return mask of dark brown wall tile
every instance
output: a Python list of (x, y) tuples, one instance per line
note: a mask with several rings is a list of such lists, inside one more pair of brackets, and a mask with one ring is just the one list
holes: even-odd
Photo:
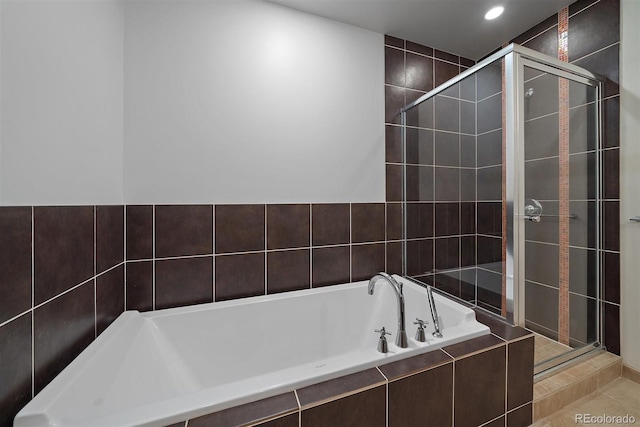
[(352, 281), (356, 281), (368, 279), (377, 273), (385, 270), (385, 246), (384, 242), (379, 244), (374, 244), (356, 245), (352, 246)]
[(531, 337), (517, 341), (508, 344), (507, 389), (507, 410), (510, 410), (529, 402), (533, 401), (533, 376), (534, 354), (534, 339), (532, 335)]
[(310, 249), (270, 252), (267, 255), (267, 293), (270, 294), (310, 288)]
[(606, 199), (616, 199), (620, 198), (619, 183), (619, 149), (603, 150), (603, 159), (604, 197)]
[(435, 237), (446, 236), (460, 235), (460, 203), (435, 203)]
[(460, 155), (459, 144), (459, 135), (455, 133), (435, 131), (435, 166), (459, 166), (459, 159)]
[(400, 109), (406, 105), (405, 96), (405, 89), (393, 86), (385, 85), (385, 123), (400, 124)]
[(301, 427), (307, 427), (345, 426), (356, 427), (384, 427), (386, 424), (386, 393), (385, 386), (380, 386), (372, 389), (342, 398), (331, 402), (302, 411), (301, 418)]
[(603, 255), (604, 285), (604, 298), (607, 302), (620, 303), (620, 253), (604, 252)]
[[(453, 394), (453, 362), (442, 366), (395, 381), (390, 382), (388, 387), (389, 427), (398, 427), (426, 425), (424, 421), (428, 420), (428, 425), (441, 426), (452, 426)], [(437, 393), (432, 392), (437, 388)]]
[(381, 371), (389, 381), (400, 379), (406, 376), (416, 374), (453, 361), (447, 354), (440, 350), (430, 351), (430, 352), (382, 365), (379, 368)]
[(34, 268), (35, 276), (34, 280), (35, 304), (38, 304), (85, 281), (94, 275), (94, 209), (91, 205), (82, 207), (34, 207)]
[(147, 311), (153, 309), (153, 261), (143, 261), (141, 262), (128, 262), (126, 265), (126, 310), (132, 310)]
[(507, 414), (507, 427), (529, 427), (532, 423), (532, 411), (533, 413), (532, 402), (519, 408)]
[(254, 254), (249, 254), (217, 256), (215, 260), (215, 301), (220, 301), (238, 298), (261, 295), (265, 294), (265, 257), (264, 253), (256, 253)]
[(446, 238), (435, 239), (434, 252), (435, 250), (435, 267), (437, 270), (441, 270), (457, 268), (460, 266), (459, 253), (460, 255), (460, 239), (457, 237), (450, 237)]
[(125, 268), (123, 264), (96, 278), (96, 330), (98, 335), (104, 331), (124, 310), (124, 299), (125, 279), (124, 274)]
[(502, 416), (495, 419), (488, 423), (482, 425), (482, 427), (505, 427), (505, 418), (506, 417)]
[(620, 247), (620, 221), (619, 202), (615, 201), (604, 202), (604, 249), (615, 251), (619, 251)]
[(164, 205), (155, 207), (155, 239), (156, 245), (155, 256), (159, 258), (164, 257), (213, 254), (213, 205)]
[(607, 303), (603, 303), (604, 319), (604, 344), (609, 352), (620, 355), (620, 307), (617, 305)]
[(478, 426), (499, 416), (504, 413), (505, 403), (505, 374), (506, 370), (505, 345), (501, 347), (474, 355), (455, 362), (455, 385), (454, 420), (456, 426), (465, 427), (473, 427)]
[(147, 205), (126, 205), (126, 256), (127, 260), (144, 259), (151, 259), (153, 256), (153, 206)]
[(440, 59), (451, 62), (457, 64), (458, 64), (459, 60), (459, 56), (446, 52), (436, 49), (434, 49), (434, 57)]
[(402, 239), (402, 225), (403, 221), (402, 204), (398, 203), (386, 203), (386, 216), (387, 226), (386, 230), (387, 236), (387, 240), (398, 240)]
[(352, 241), (354, 243), (385, 241), (385, 203), (357, 203), (351, 205)]
[(31, 308), (32, 256), (32, 212), (30, 207), (0, 207), (0, 234), (2, 241), (0, 245), (0, 323), (5, 321)]
[(34, 312), (34, 359), (35, 381), (35, 394), (40, 391), (94, 340), (95, 334), (94, 291), (94, 282), (89, 282), (38, 308)]
[(406, 205), (407, 213), (407, 239), (434, 237), (434, 203), (410, 203)]
[(603, 146), (606, 148), (619, 147), (619, 138), (620, 122), (619, 105), (620, 97), (618, 96), (604, 100), (603, 117), (603, 125), (604, 131)]
[(9, 427), (13, 426), (13, 419), (19, 410), (31, 400), (32, 393), (31, 346), (32, 341), (31, 336), (32, 327), (31, 320), (31, 313), (27, 313), (0, 328), (0, 361), (0, 376), (2, 383), (0, 390), (0, 426)]
[(236, 252), (240, 252), (261, 250), (265, 250), (265, 209), (264, 205), (215, 205), (215, 248), (216, 254)]
[(569, 60), (572, 61), (585, 55), (620, 41), (620, 9), (619, 0), (602, 0), (594, 5), (569, 18), (568, 41), (568, 46)]
[(351, 393), (386, 382), (384, 378), (377, 369), (372, 368), (363, 371), (326, 381), (296, 390), (300, 404), (303, 409), (308, 406), (314, 405), (324, 401), (338, 398), (345, 394)]
[(545, 31), (523, 44), (526, 47), (550, 56), (554, 58), (558, 58), (558, 42), (557, 25)]
[(430, 47), (422, 45), (419, 44), (414, 42), (408, 41), (406, 41), (406, 50), (422, 54), (424, 55), (433, 57), (434, 49)]
[(428, 273), (431, 273), (433, 268), (434, 239), (425, 239), (421, 240), (407, 241), (407, 273), (412, 276)]
[[(457, 168), (435, 167), (435, 200), (440, 202), (447, 201), (460, 201), (460, 170)], [(428, 188), (432, 188), (430, 184)]]
[(434, 88), (433, 60), (434, 59), (408, 52), (406, 54), (406, 87), (426, 92)]
[(396, 274), (401, 275), (403, 274), (402, 251), (402, 242), (386, 242), (386, 267), (385, 271), (390, 274)]
[(317, 246), (350, 243), (350, 208), (349, 204), (316, 204), (312, 206), (312, 233), (313, 245)]
[(577, 60), (573, 63), (590, 71), (606, 78), (604, 84), (603, 97), (605, 98), (619, 94), (619, 55), (620, 45), (616, 44), (605, 49)]
[(502, 202), (480, 202), (478, 205), (478, 234), (484, 234), (492, 236), (500, 236), (502, 233)]
[(313, 264), (312, 273), (313, 276), (312, 281), (313, 287), (318, 287), (336, 284), (350, 283), (350, 250), (349, 246), (339, 246), (341, 247), (319, 248), (314, 248), (312, 251)]
[(406, 131), (406, 143), (407, 149), (406, 162), (409, 164), (432, 165), (434, 157), (434, 139), (432, 130), (409, 128)]
[(544, 32), (552, 27), (557, 26), (558, 22), (558, 17), (556, 13), (554, 15), (546, 19), (540, 23), (536, 25), (530, 29), (520, 34), (520, 35), (513, 39), (513, 43), (522, 44), (532, 38), (539, 34)]
[(385, 161), (391, 163), (402, 163), (402, 127), (390, 125), (385, 125)]
[(497, 129), (477, 136), (477, 167), (502, 165), (502, 129)]
[(435, 114), (435, 129), (439, 130), (455, 132), (459, 132), (459, 100), (437, 95), (434, 102)]
[(280, 249), (310, 246), (310, 205), (304, 204), (298, 204), (294, 205), (267, 205), (267, 249)]
[(213, 301), (213, 256), (155, 261), (155, 291), (156, 308), (159, 309), (211, 302)]
[(254, 402), (234, 407), (197, 418), (189, 420), (188, 424), (192, 427), (232, 427), (253, 424), (272, 417), (285, 414), (293, 411), (297, 411), (298, 407), (297, 401), (293, 392), (283, 394)]
[(400, 165), (391, 165), (387, 164), (385, 170), (385, 181), (386, 190), (385, 188), (387, 202), (396, 201), (394, 202), (399, 202), (403, 200), (403, 192), (402, 188), (403, 176), (403, 167)]
[(405, 51), (391, 47), (385, 47), (385, 83), (388, 84), (398, 86), (405, 86)]
[(395, 47), (404, 48), (405, 42), (404, 40), (403, 40), (389, 35), (385, 35), (384, 42), (385, 45), (393, 46)]
[(459, 66), (452, 64), (448, 62), (441, 61), (436, 59), (434, 62), (434, 70), (435, 68), (434, 77), (434, 88), (446, 82), (459, 74)]
[(121, 205), (117, 206), (96, 206), (96, 273), (100, 273), (124, 261), (124, 206)]

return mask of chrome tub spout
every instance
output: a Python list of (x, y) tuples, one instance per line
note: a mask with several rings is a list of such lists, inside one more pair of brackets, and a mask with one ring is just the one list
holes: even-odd
[(398, 323), (398, 331), (395, 343), (398, 347), (404, 348), (408, 348), (407, 337), (405, 327), (405, 307), (404, 298), (402, 290), (402, 283), (398, 283), (393, 277), (384, 272), (380, 272), (371, 278), (368, 285), (368, 294), (373, 296), (376, 282), (382, 280), (393, 288), (397, 301)]

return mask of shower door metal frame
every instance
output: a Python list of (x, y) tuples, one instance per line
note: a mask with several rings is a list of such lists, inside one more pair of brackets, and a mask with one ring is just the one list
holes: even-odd
[[(489, 56), (474, 66), (425, 94), (402, 109), (401, 114), (404, 141), (407, 111), (499, 60), (504, 59), (505, 132), (506, 138), (506, 183), (506, 229), (506, 253), (505, 265), (506, 289), (506, 320), (513, 324), (524, 326), (525, 320), (525, 275), (525, 259), (524, 254), (525, 242), (524, 191), (525, 186), (524, 171), (524, 73), (524, 65), (563, 78), (596, 87), (597, 122), (596, 127), (597, 136), (596, 187), (596, 200), (601, 201), (601, 149), (602, 133), (601, 126), (602, 78), (580, 67), (515, 44), (510, 45)], [(536, 368), (536, 372), (545, 370), (590, 351), (599, 346), (602, 328), (602, 317), (600, 313), (600, 261), (597, 265), (597, 315), (599, 322), (597, 329), (598, 342), (584, 347), (552, 360), (547, 365)], [(602, 226), (599, 203), (596, 202), (598, 223), (597, 246), (599, 252)], [(406, 275), (406, 235), (403, 246), (403, 274)], [(404, 202), (406, 203), (406, 183), (403, 179)], [(406, 207), (404, 213), (404, 233), (406, 234)], [(403, 158), (405, 174), (406, 176), (406, 159)], [(403, 151), (406, 156), (406, 146)]]
[[(602, 79), (592, 74), (585, 74), (584, 69), (579, 73), (569, 72), (559, 67), (540, 62), (534, 58), (516, 56), (512, 62), (514, 80), (510, 88), (514, 90), (511, 100), (517, 101), (512, 105), (514, 114), (507, 113), (507, 118), (514, 118), (517, 123), (511, 123), (512, 134), (515, 138), (513, 146), (513, 164), (521, 167), (512, 167), (514, 177), (512, 182), (515, 193), (513, 199), (514, 215), (507, 219), (514, 219), (514, 232), (508, 238), (512, 236), (517, 249), (517, 255), (513, 261), (518, 283), (513, 283), (515, 295), (514, 302), (513, 323), (525, 327), (525, 255), (525, 216), (523, 211), (525, 206), (524, 171), (525, 160), (524, 153), (525, 136), (524, 129), (524, 92), (524, 66), (535, 69), (554, 76), (595, 88), (596, 124), (595, 128), (596, 138), (596, 178), (596, 237), (595, 248), (597, 256), (595, 280), (596, 280), (596, 340), (592, 342), (537, 364), (534, 368), (535, 375), (543, 373), (575, 358), (601, 348), (603, 325), (601, 310), (601, 262), (600, 258), (602, 221), (600, 204), (602, 192), (601, 172), (602, 168), (602, 131), (601, 127), (602, 119)], [(509, 119), (507, 119), (507, 147), (509, 147)]]

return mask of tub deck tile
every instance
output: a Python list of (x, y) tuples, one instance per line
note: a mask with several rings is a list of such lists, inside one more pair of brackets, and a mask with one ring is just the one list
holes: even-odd
[(484, 350), (488, 350), (489, 348), (506, 344), (503, 340), (492, 335), (485, 335), (480, 337), (469, 340), (456, 344), (444, 347), (443, 350), (456, 359), (462, 358)]
[(291, 413), (299, 411), (298, 405), (294, 392), (290, 392), (238, 406), (193, 419), (189, 420), (188, 426), (193, 427), (206, 427), (210, 426), (223, 427), (252, 425)]
[(505, 322), (495, 317), (480, 310), (475, 310), (476, 314), (476, 318), (479, 322), (488, 326), (493, 334), (494, 334), (505, 340), (510, 341), (524, 337), (532, 333), (523, 328), (516, 326), (512, 326)]
[(313, 385), (297, 390), (297, 393), (300, 403), (302, 409), (330, 401), (353, 394), (359, 391), (365, 390), (386, 383), (385, 379), (377, 369), (367, 369), (367, 370), (337, 378)]
[(392, 381), (412, 375), (437, 367), (448, 362), (452, 362), (452, 358), (441, 350), (433, 351), (379, 366), (380, 371), (384, 374), (389, 381)]

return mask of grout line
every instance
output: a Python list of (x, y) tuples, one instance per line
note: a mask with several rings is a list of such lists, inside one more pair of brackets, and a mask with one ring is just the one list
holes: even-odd
[(216, 248), (216, 206), (211, 204), (211, 252), (213, 252), (214, 256), (211, 257), (212, 268), (211, 299), (212, 302), (216, 302), (216, 256), (215, 258)]
[(31, 398), (35, 397), (35, 329), (34, 325), (35, 317), (35, 244), (35, 209), (32, 205), (31, 210), (31, 311), (31, 384)]
[(265, 203), (264, 206), (264, 249), (264, 295), (268, 295), (268, 281), (267, 277), (268, 271), (267, 272), (268, 264), (267, 251), (268, 245), (268, 241), (267, 243), (268, 238), (267, 221), (268, 221), (267, 214), (267, 206)]
[(570, 64), (575, 64), (573, 63), (577, 62), (601, 52), (612, 47), (616, 45), (620, 45), (620, 41), (618, 41), (595, 51), (589, 53), (579, 58), (573, 59), (575, 60), (570, 61)]
[(123, 311), (126, 311), (127, 301), (127, 289), (126, 285), (127, 281), (127, 231), (127, 216), (126, 214), (127, 210), (127, 206), (123, 204), (123, 258), (124, 270), (123, 275), (124, 273), (123, 280)]
[(152, 205), (152, 311), (155, 311), (156, 307), (155, 305), (156, 299), (156, 259), (155, 261), (156, 253), (156, 226), (155, 222), (156, 218), (155, 216), (156, 210), (156, 205)]
[(93, 205), (93, 247), (94, 251), (93, 258), (93, 274), (94, 278), (93, 282), (94, 284), (93, 288), (94, 294), (94, 339), (97, 338), (97, 280), (96, 276), (97, 262), (97, 206)]
[(313, 252), (311, 248), (313, 236), (312, 229), (312, 208), (313, 206), (310, 202), (309, 207), (309, 250), (309, 289), (313, 288)]
[(61, 297), (86, 284), (95, 279), (95, 276), (94, 276), (58, 294), (45, 301), (40, 303), (33, 308), (33, 310), (35, 310)]

